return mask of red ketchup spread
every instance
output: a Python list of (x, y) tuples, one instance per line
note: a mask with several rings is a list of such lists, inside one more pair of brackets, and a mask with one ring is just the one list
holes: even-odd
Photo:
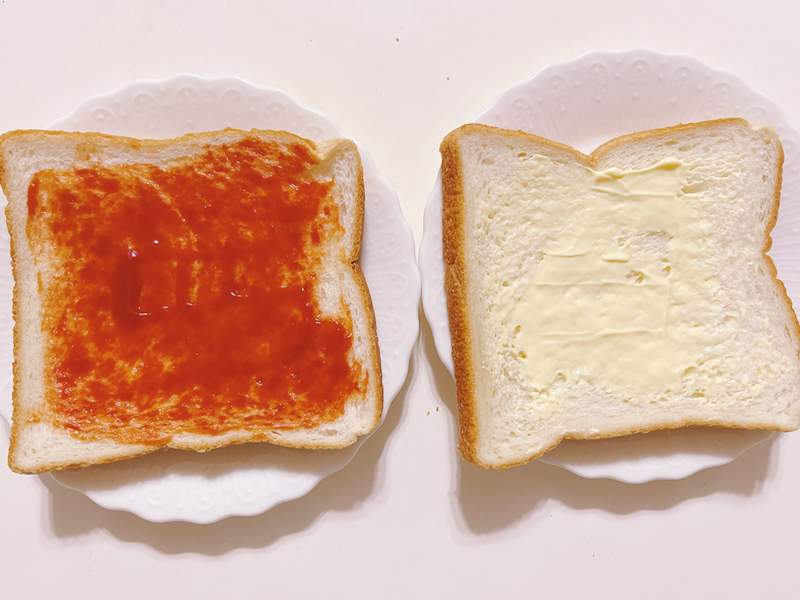
[(340, 417), (349, 396), (364, 389), (365, 374), (351, 356), (352, 326), (349, 311), (334, 319), (321, 315), (315, 296), (315, 267), (325, 245), (343, 236), (336, 204), (329, 194), (333, 182), (310, 174), (318, 161), (302, 143), (286, 145), (247, 139), (227, 145), (207, 148), (202, 155), (162, 167), (143, 164), (39, 172), (31, 182), (28, 195), (28, 232), (41, 280), (47, 399), (52, 418), (80, 438), (151, 444), (163, 443), (176, 433), (220, 434), (229, 431), (311, 427)]

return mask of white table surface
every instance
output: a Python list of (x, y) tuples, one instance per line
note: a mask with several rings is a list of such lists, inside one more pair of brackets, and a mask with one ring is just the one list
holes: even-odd
[[(800, 578), (796, 570), (800, 532), (800, 432), (754, 448), (733, 463), (678, 481), (630, 485), (604, 480), (584, 480), (559, 468), (537, 463), (500, 472), (486, 472), (462, 462), (455, 449), (455, 385), (436, 356), (425, 320), (406, 384), (383, 425), (345, 469), (325, 480), (307, 496), (253, 518), (231, 518), (212, 525), (152, 524), (130, 514), (102, 509), (79, 493), (63, 489), (48, 476), (20, 476), (0, 466), (0, 597), (5, 598), (327, 598), (455, 598), (512, 597), (551, 598), (799, 598)], [(800, 128), (800, 4), (783, 0), (674, 0), (670, 2), (567, 0), (545, 2), (408, 0), (401, 2), (338, 1), (56, 1), (4, 0), (0, 7), (0, 131), (40, 127), (72, 111), (84, 97), (113, 90), (134, 79), (166, 77), (183, 71), (207, 76), (236, 75), (257, 84), (280, 88), (328, 115), (370, 151), (380, 171), (394, 186), (419, 244), (423, 210), (439, 166), (438, 143), (446, 133), (479, 114), (505, 87), (534, 73), (539, 67), (593, 50), (638, 47), (690, 54), (714, 67), (729, 69), (781, 106), (791, 124)], [(7, 449), (8, 428), (1, 428), (0, 440)]]

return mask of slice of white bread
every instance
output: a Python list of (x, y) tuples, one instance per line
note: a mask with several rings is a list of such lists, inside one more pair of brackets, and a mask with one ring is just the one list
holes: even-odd
[[(9, 202), (5, 213), (10, 234), (14, 281), (14, 412), (8, 465), (17, 472), (34, 473), (106, 462), (142, 455), (164, 447), (204, 451), (242, 442), (263, 441), (289, 447), (341, 449), (377, 426), (382, 410), (382, 386), (378, 344), (371, 300), (359, 263), (364, 211), (363, 173), (357, 146), (349, 140), (329, 140), (318, 145), (285, 132), (227, 130), (159, 141), (86, 134), (39, 131), (10, 132), (0, 138), (0, 183)], [(261, 200), (257, 194), (249, 197), (238, 191), (249, 183), (234, 172), (231, 180), (214, 183), (227, 189), (211, 199), (197, 198), (182, 205), (154, 180), (155, 174), (185, 167), (187, 176), (205, 173), (207, 153), (239, 145), (255, 144), (266, 155), (254, 158), (255, 170), (268, 182), (290, 168), (288, 163), (306, 165), (293, 179), (279, 180), (277, 194), (321, 184), (326, 194), (297, 247), (291, 249), (292, 268), (275, 287), (312, 289), (313, 324), (332, 323), (346, 343), (344, 357), (313, 347), (313, 340), (296, 339), (294, 349), (312, 345), (311, 366), (306, 369), (307, 380), (275, 399), (263, 388), (275, 370), (286, 369), (260, 340), (249, 341), (257, 350), (243, 360), (256, 371), (251, 375), (234, 362), (229, 383), (223, 374), (213, 381), (214, 389), (204, 390), (189, 379), (186, 389), (147, 400), (148, 408), (125, 408), (137, 404), (136, 386), (115, 388), (124, 396), (104, 403), (126, 419), (130, 427), (118, 437), (113, 421), (103, 430), (91, 429), (93, 398), (80, 398), (89, 414), (64, 413), (58, 406), (70, 406), (71, 396), (90, 395), (103, 381), (91, 371), (110, 359), (119, 359), (114, 369), (130, 380), (151, 369), (179, 363), (192, 354), (207, 353), (208, 372), (231, 358), (235, 349), (193, 347), (191, 327), (180, 356), (161, 356), (158, 347), (128, 348), (111, 311), (100, 312), (104, 318), (88, 319), (86, 349), (92, 359), (89, 374), (71, 379), (72, 391), (60, 378), (66, 350), (57, 344), (64, 319), (76, 319), (68, 305), (82, 300), (81, 275), (87, 263), (101, 262), (101, 256), (71, 256), (52, 232), (66, 222), (81, 235), (103, 235), (104, 209), (115, 214), (144, 197), (98, 196), (98, 207), (85, 194), (76, 201), (91, 216), (78, 227), (74, 218), (47, 212), (70, 206), (54, 202), (55, 192), (35, 193), (34, 178), (69, 181), (89, 169), (113, 178), (116, 169), (145, 175), (133, 184), (163, 195), (153, 204), (177, 224), (172, 245), (194, 253), (187, 281), (181, 284), (169, 279), (170, 267), (161, 266), (174, 288), (143, 283), (137, 294), (138, 307), (146, 296), (168, 306), (185, 293), (192, 308), (228, 297), (220, 282), (233, 275), (243, 292), (233, 289), (229, 294), (245, 296), (260, 289), (259, 257), (225, 257), (235, 274), (228, 273), (196, 249), (211, 241), (215, 256), (222, 256), (228, 247), (248, 247), (242, 240), (257, 238), (264, 227), (289, 229), (279, 223), (248, 222), (241, 211)], [(305, 406), (302, 386), (319, 385), (328, 364), (344, 369), (351, 386), (327, 390), (341, 411), (319, 418), (292, 413), (293, 406)], [(204, 426), (196, 427), (197, 420), (170, 424), (167, 416), (179, 405), (191, 406), (204, 392), (210, 399), (210, 414), (197, 400), (192, 413)], [(94, 353), (103, 327), (110, 327), (118, 345), (116, 358)], [(205, 211), (202, 232), (192, 226), (180, 207), (201, 205)], [(203, 330), (215, 332), (201, 339), (226, 339), (206, 310)], [(235, 386), (240, 377), (251, 378), (236, 398), (224, 398), (225, 385)], [(214, 429), (214, 420), (236, 423), (237, 411), (249, 413), (238, 426)], [(178, 310), (166, 306), (161, 319), (169, 326)], [(118, 252), (125, 240), (110, 239), (109, 252)], [(268, 325), (251, 327), (256, 332), (270, 326), (267, 315), (255, 317)], [(108, 289), (120, 286), (111, 273), (106, 278)], [(149, 216), (140, 214), (132, 228), (143, 226)], [(147, 428), (155, 418), (162, 424), (155, 434)], [(222, 226), (222, 242), (209, 233)], [(236, 218), (237, 225), (225, 232), (225, 223)], [(137, 255), (128, 242), (128, 258)], [(291, 328), (278, 341), (293, 337)], [(299, 377), (289, 372), (281, 381)], [(101, 289), (103, 296), (120, 291)], [(239, 264), (256, 265), (249, 272)], [(146, 310), (135, 313), (150, 320)], [(298, 201), (290, 194), (286, 203)], [(208, 379), (201, 368), (199, 378)]]
[(689, 426), (712, 426), (790, 431), (800, 427), (800, 326), (768, 254), (780, 197), (783, 151), (775, 131), (736, 119), (726, 119), (631, 134), (608, 142), (587, 156), (563, 145), (533, 135), (474, 124), (461, 127), (446, 136), (442, 143), (443, 217), (446, 288), (459, 407), (460, 451), (465, 459), (488, 469), (523, 464), (549, 451), (565, 439), (592, 439)]

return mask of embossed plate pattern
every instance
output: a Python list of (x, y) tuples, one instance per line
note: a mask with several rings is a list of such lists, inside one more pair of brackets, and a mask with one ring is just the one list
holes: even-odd
[[(783, 187), (778, 221), (773, 233), (771, 256), (795, 306), (800, 305), (800, 133), (789, 125), (776, 104), (753, 90), (728, 71), (712, 68), (689, 56), (662, 54), (640, 48), (621, 52), (592, 52), (572, 60), (547, 66), (528, 79), (509, 87), (474, 122), (533, 133), (571, 146), (587, 153), (606, 141), (631, 132), (724, 117), (743, 117), (751, 122), (770, 124), (781, 137), (785, 154)], [(749, 447), (774, 435), (769, 432), (714, 429), (684, 429), (606, 440), (565, 442), (538, 460), (563, 467), (585, 477), (608, 477), (633, 484), (659, 479), (681, 479), (703, 469), (729, 463)], [(439, 176), (426, 206), (419, 261), (423, 282), (422, 302), (443, 364), (453, 373), (450, 337), (444, 289), (444, 267), (442, 257), (442, 194)]]
[[(129, 511), (153, 522), (180, 520), (207, 524), (231, 516), (256, 515), (309, 492), (322, 478), (346, 466), (367, 437), (363, 437), (354, 445), (344, 450), (316, 451), (281, 448), (265, 444), (251, 444), (221, 449), (205, 454), (169, 450), (122, 462), (53, 474), (58, 483), (82, 492), (102, 507)], [(50, 129), (99, 132), (145, 138), (169, 138), (187, 133), (216, 130), (227, 127), (286, 130), (316, 141), (345, 135), (328, 117), (303, 105), (280, 90), (259, 87), (232, 77), (208, 79), (189, 75), (179, 75), (162, 81), (136, 81), (114, 92), (88, 99), (71, 115), (51, 124)], [(365, 221), (361, 265), (371, 292), (376, 315), (385, 395), (383, 417), (406, 379), (411, 352), (418, 335), (419, 275), (415, 263), (413, 234), (404, 219), (394, 190), (378, 172), (369, 154), (359, 145), (363, 161), (366, 193)], [(10, 423), (12, 342), (11, 295), (13, 283), (7, 260), (0, 269), (0, 379), (2, 386), (0, 413)], [(8, 257), (9, 239), (4, 227), (0, 245)]]

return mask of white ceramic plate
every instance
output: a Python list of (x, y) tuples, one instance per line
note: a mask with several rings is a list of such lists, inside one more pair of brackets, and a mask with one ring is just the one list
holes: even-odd
[[(707, 66), (694, 58), (637, 49), (620, 52), (592, 52), (570, 61), (553, 64), (505, 90), (474, 122), (533, 133), (568, 145), (587, 153), (609, 139), (631, 132), (724, 117), (743, 117), (751, 122), (770, 124), (781, 137), (785, 153), (784, 176), (780, 210), (770, 253), (795, 307), (800, 304), (800, 136), (773, 102), (748, 87), (732, 73)], [(706, 429), (684, 429), (608, 440), (565, 442), (539, 460), (564, 467), (584, 477), (607, 477), (631, 483), (686, 477), (706, 468), (731, 462), (745, 450), (771, 436), (771, 432)], [(442, 256), (442, 197), (440, 176), (426, 205), (419, 260), (423, 281), (423, 304), (440, 358), (452, 374), (453, 368), (444, 289), (444, 268)]]
[[(257, 515), (280, 503), (306, 495), (324, 477), (346, 466), (365, 438), (345, 450), (319, 451), (290, 449), (264, 444), (251, 444), (205, 453), (162, 451), (128, 461), (52, 474), (60, 484), (82, 492), (102, 507), (130, 511), (152, 522), (183, 521), (206, 524), (231, 516)], [(216, 130), (227, 127), (286, 130), (316, 141), (345, 135), (328, 117), (301, 104), (282, 91), (255, 86), (245, 81), (231, 77), (209, 79), (183, 74), (163, 81), (136, 81), (114, 92), (86, 99), (73, 114), (50, 125), (51, 129), (99, 132), (145, 138), (168, 138), (192, 132)], [(418, 335), (419, 275), (415, 264), (413, 235), (402, 215), (396, 193), (378, 172), (369, 154), (360, 146), (367, 194), (361, 264), (371, 292), (376, 315), (385, 395), (383, 417), (406, 379), (411, 352)], [(10, 423), (11, 407), (11, 362), (13, 358), (11, 305), (13, 281), (7, 260), (0, 267), (0, 414)], [(3, 227), (0, 245), (8, 256), (9, 236)]]

